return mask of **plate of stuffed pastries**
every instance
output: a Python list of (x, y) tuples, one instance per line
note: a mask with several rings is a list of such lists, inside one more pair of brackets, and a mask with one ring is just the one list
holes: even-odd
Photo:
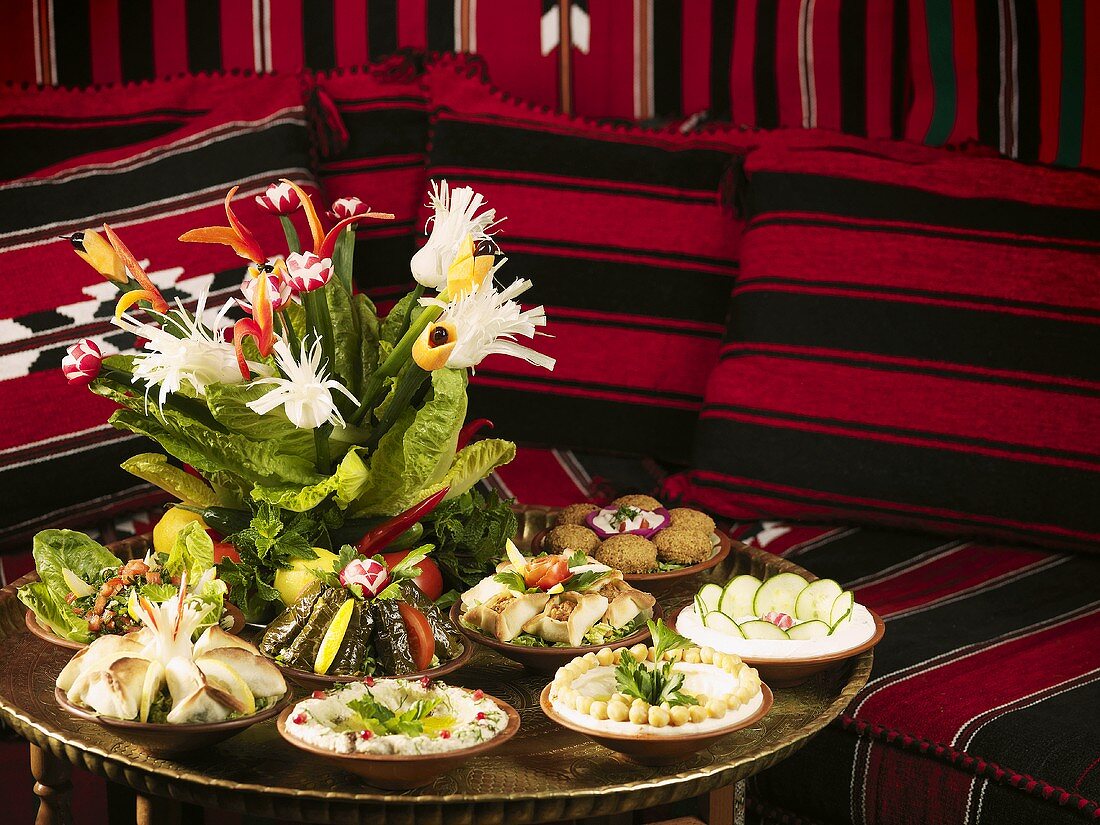
[(526, 557), (509, 541), (506, 558), (498, 564), (496, 572), (465, 592), (451, 608), (451, 620), (471, 639), (535, 670), (553, 670), (591, 649), (628, 647), (650, 637), (647, 622), (662, 615), (654, 596), (631, 586), (623, 578), (622, 573), (581, 552)]

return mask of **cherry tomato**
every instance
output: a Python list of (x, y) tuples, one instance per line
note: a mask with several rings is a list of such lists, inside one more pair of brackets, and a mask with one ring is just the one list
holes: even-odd
[(430, 625), (422, 612), (406, 602), (398, 602), (401, 617), (407, 629), (415, 666), (417, 671), (423, 671), (430, 668), (431, 661), (435, 653), (435, 642)]
[(556, 559), (550, 567), (537, 582), (536, 585), (540, 590), (548, 590), (555, 585), (560, 583), (570, 578), (571, 574), (569, 570), (568, 561), (563, 557), (556, 557)]
[[(443, 591), (443, 580), (439, 568), (431, 558), (425, 558), (416, 565), (422, 572), (412, 581), (428, 598), (433, 601), (439, 598)], [(406, 557), (408, 550), (386, 554), (383, 554), (383, 559), (387, 568), (391, 568)]]
[(235, 563), (240, 563), (240, 557), (238, 552), (233, 544), (226, 542), (216, 542), (214, 545), (213, 559), (215, 564), (219, 563), (227, 558)]

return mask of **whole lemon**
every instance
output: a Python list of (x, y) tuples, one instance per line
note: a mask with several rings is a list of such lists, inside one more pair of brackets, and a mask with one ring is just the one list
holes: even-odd
[(319, 568), (326, 570), (331, 570), (333, 561), (337, 559), (337, 555), (323, 548), (316, 547), (312, 548), (317, 554), (317, 558), (308, 560), (295, 560), (291, 568), (278, 570), (275, 576), (274, 586), (279, 593), (280, 598), (284, 605), (289, 606), (296, 602), (302, 592), (315, 578), (310, 571)]
[(206, 526), (200, 515), (177, 507), (173, 507), (167, 511), (153, 529), (153, 540), (155, 552), (169, 554), (174, 546), (177, 534), (188, 524), (195, 521), (199, 522), (205, 530)]

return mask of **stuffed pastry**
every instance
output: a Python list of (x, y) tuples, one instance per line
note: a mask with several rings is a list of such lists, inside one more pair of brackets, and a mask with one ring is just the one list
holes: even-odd
[(224, 648), (238, 648), (249, 652), (254, 655), (259, 655), (259, 650), (253, 645), (237, 636), (230, 634), (217, 625), (212, 625), (206, 629), (194, 644), (194, 657), (198, 658), (205, 655), (211, 651)]
[(67, 693), (78, 676), (83, 671), (99, 670), (107, 667), (115, 660), (125, 657), (140, 657), (143, 651), (143, 645), (131, 637), (135, 634), (125, 636), (109, 635), (96, 639), (94, 644), (89, 645), (78, 652), (63, 668), (56, 681), (56, 685)]
[(238, 648), (226, 648), (211, 650), (204, 656), (196, 658), (195, 664), (211, 682), (218, 671), (210, 668), (208, 663), (214, 661), (230, 667), (245, 683), (256, 698), (281, 696), (287, 691), (286, 683), (279, 669), (267, 659)]
[(167, 722), (171, 724), (192, 724), (220, 722), (234, 715), (244, 714), (247, 710), (246, 706), (240, 701), (226, 692), (207, 684), (205, 684), (181, 700), (175, 702), (172, 709), (167, 716)]
[(125, 720), (133, 720), (139, 717), (146, 672), (152, 664), (148, 659), (125, 657), (116, 660), (103, 669), (84, 671), (73, 683), (67, 694), (70, 701), (93, 709), (103, 715)]
[(602, 620), (616, 628), (621, 627), (632, 621), (640, 614), (645, 613), (647, 617), (652, 615), (652, 609), (656, 602), (655, 597), (632, 587), (620, 578), (617, 577), (603, 581), (595, 591), (606, 598), (609, 603)]
[(469, 610), (464, 617), (466, 621), (503, 642), (511, 641), (522, 632), (526, 623), (540, 614), (550, 597), (545, 593), (532, 593), (519, 595), (507, 590), (494, 596), (484, 603)]
[(582, 593), (566, 592), (555, 596), (545, 607), (542, 613), (526, 622), (523, 627), (524, 631), (552, 643), (565, 642), (574, 647), (582, 646), (585, 635), (592, 626), (601, 620), (608, 607), (608, 600), (603, 596), (593, 592)]

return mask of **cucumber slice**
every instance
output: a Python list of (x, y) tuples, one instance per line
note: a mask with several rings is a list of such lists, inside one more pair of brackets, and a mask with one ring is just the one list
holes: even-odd
[(830, 617), (831, 607), (837, 596), (842, 593), (842, 587), (832, 579), (819, 579), (806, 586), (798, 596), (795, 603), (795, 617), (800, 620), (820, 620), (827, 623)]
[(709, 612), (712, 612), (703, 602), (698, 593), (694, 597), (694, 610), (701, 622)]
[(828, 622), (832, 625), (834, 630), (843, 620), (850, 620), (852, 610), (854, 602), (854, 594), (850, 591), (843, 591), (837, 596), (832, 605)]
[(758, 589), (753, 602), (752, 611), (756, 616), (763, 616), (773, 611), (794, 615), (796, 598), (808, 586), (808, 582), (802, 577), (793, 573), (782, 573), (766, 580)]
[(734, 620), (719, 611), (712, 611), (706, 615), (703, 621), (704, 626), (710, 629), (725, 633), (742, 639), (744, 635)]
[(755, 639), (788, 640), (791, 638), (788, 633), (771, 623), (761, 620), (751, 620), (740, 625), (740, 629), (746, 639)]
[(752, 606), (754, 597), (762, 582), (752, 575), (744, 574), (736, 576), (728, 582), (723, 591), (720, 601), (719, 609), (728, 616), (737, 617), (752, 615), (753, 611)]
[(829, 635), (833, 629), (825, 622), (817, 619), (813, 619), (801, 623), (792, 627), (787, 631), (787, 635), (793, 640), (810, 640), (822, 638)]
[(723, 589), (719, 584), (709, 583), (703, 586), (697, 593), (697, 599), (705, 608), (705, 612), (719, 610), (719, 603), (723, 593)]
[(831, 635), (837, 631), (837, 629), (847, 622), (851, 620), (851, 611), (848, 611), (830, 627), (829, 635)]

